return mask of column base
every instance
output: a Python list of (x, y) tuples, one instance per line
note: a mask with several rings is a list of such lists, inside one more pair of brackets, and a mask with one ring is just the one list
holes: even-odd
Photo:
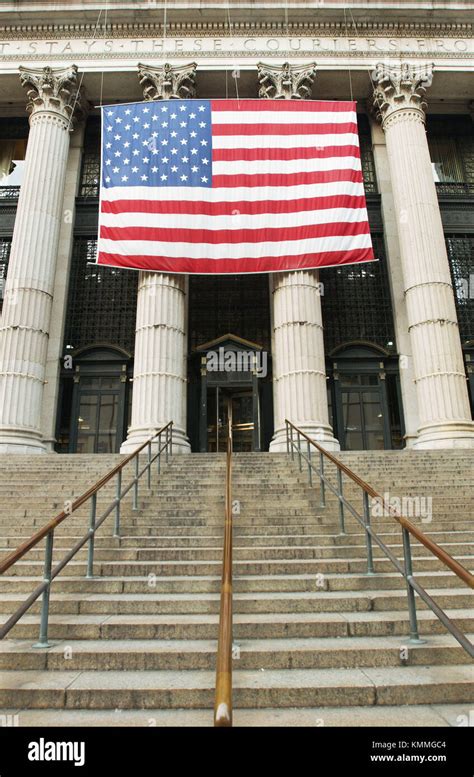
[[(132, 453), (141, 445), (149, 439), (154, 433), (154, 429), (130, 428), (127, 439), (123, 442), (120, 449), (120, 453), (128, 455)], [(188, 439), (183, 430), (173, 426), (172, 445), (173, 455), (178, 454), (191, 453), (191, 447)], [(157, 448), (157, 440), (152, 446), (152, 450)], [(166, 435), (162, 434), (162, 443), (164, 444)]]
[(418, 433), (418, 437), (413, 443), (411, 448), (415, 450), (432, 449), (474, 448), (474, 422), (467, 421), (458, 423), (429, 425), (425, 427), (420, 427)]
[(40, 434), (36, 435), (30, 431), (10, 430), (4, 429), (0, 431), (0, 454), (8, 454), (12, 455), (19, 454), (24, 454), (28, 455), (35, 454), (43, 454), (48, 452), (46, 447), (43, 442)]
[[(340, 442), (334, 437), (333, 432), (330, 426), (324, 426), (313, 424), (298, 424), (299, 428), (316, 442), (329, 451), (340, 451)], [(274, 436), (269, 447), (270, 452), (286, 452), (287, 448), (286, 431), (286, 427), (275, 430)], [(296, 434), (294, 431), (294, 439), (296, 443)]]
[(405, 449), (411, 449), (415, 447), (416, 442), (418, 439), (418, 435), (416, 434), (408, 434), (403, 437), (405, 444)]

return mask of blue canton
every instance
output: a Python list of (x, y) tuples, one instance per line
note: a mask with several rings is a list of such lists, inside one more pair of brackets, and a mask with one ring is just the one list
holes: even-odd
[(185, 186), (212, 187), (212, 142), (211, 105), (209, 100), (167, 100), (102, 107), (102, 114), (102, 185), (106, 188), (121, 186), (125, 187), (136, 186)]

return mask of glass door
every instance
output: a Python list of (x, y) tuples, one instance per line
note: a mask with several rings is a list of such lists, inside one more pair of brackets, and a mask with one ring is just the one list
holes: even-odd
[(253, 407), (254, 399), (252, 389), (242, 390), (234, 390), (211, 386), (208, 390), (207, 400), (208, 418), (207, 432), (208, 436), (208, 452), (225, 452), (227, 444), (228, 412), (228, 401), (230, 397), (232, 403), (233, 425), (233, 448), (235, 452), (253, 451), (253, 438), (254, 430)]
[(122, 440), (123, 421), (122, 383), (119, 376), (105, 377), (91, 377), (81, 376), (77, 392), (73, 420), (74, 426), (72, 438), (72, 443), (75, 453), (113, 453), (118, 451)]
[(345, 375), (341, 374), (339, 392), (339, 411), (342, 421), (342, 447), (346, 450), (381, 450), (391, 448), (390, 421), (388, 414), (383, 382), (378, 380), (378, 375)]

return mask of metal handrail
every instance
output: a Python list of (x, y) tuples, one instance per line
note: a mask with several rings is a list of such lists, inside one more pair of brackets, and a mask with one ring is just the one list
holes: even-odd
[(233, 640), (232, 605), (232, 535), (233, 531), (232, 522), (232, 455), (233, 449), (232, 428), (232, 401), (229, 397), (228, 404), (228, 431), (226, 461), (225, 520), (223, 558), (220, 604), (219, 631), (216, 667), (216, 678), (214, 720), (214, 727), (232, 727), (232, 644)]
[[(74, 501), (70, 507), (60, 513), (4, 559), (0, 564), (0, 576), (7, 571), (45, 538), (46, 542), (43, 582), (37, 586), (26, 600), (0, 628), (0, 639), (4, 638), (41, 595), (43, 594), (39, 641), (33, 647), (44, 648), (50, 647), (48, 640), (49, 608), (51, 585), (53, 581), (84, 545), (88, 542), (87, 578), (93, 578), (95, 534), (113, 510), (115, 511), (114, 536), (120, 538), (121, 500), (133, 487), (132, 502), (132, 510), (138, 510), (139, 480), (147, 472), (147, 487), (151, 489), (151, 466), (157, 460), (158, 474), (161, 470), (161, 455), (164, 451), (167, 463), (172, 453), (172, 440), (173, 422), (170, 421), (123, 460)], [(52, 562), (55, 528), (89, 500), (91, 500), (89, 530), (53, 569)], [(97, 517), (97, 493), (116, 475), (116, 497), (98, 519)], [(128, 486), (122, 488), (122, 470), (133, 460), (135, 460), (134, 476)], [(147, 447), (147, 463), (140, 471), (139, 467), (139, 454)], [(152, 444), (158, 439), (158, 450), (152, 457)], [(162, 445), (162, 435), (165, 435), (165, 441)]]
[[(299, 459), (299, 467), (302, 472), (302, 459), (307, 463), (309, 482), (312, 486), (313, 471), (318, 475), (320, 482), (320, 506), (325, 507), (326, 501), (325, 492), (327, 486), (339, 500), (339, 521), (341, 534), (345, 534), (345, 507), (363, 527), (366, 537), (367, 563), (367, 574), (375, 575), (372, 541), (375, 541), (406, 581), (410, 627), (410, 641), (417, 643), (423, 642), (419, 636), (416, 609), (415, 590), (428, 606), (470, 656), (474, 658), (474, 645), (452, 621), (414, 577), (411, 551), (410, 534), (414, 537), (471, 588), (474, 588), (474, 575), (392, 506), (373, 488), (333, 455), (291, 422), (285, 418), (287, 454), (293, 459), (296, 451)], [(371, 527), (369, 497), (376, 500), (401, 526), (404, 556), (402, 564)], [(359, 513), (343, 494), (343, 474), (348, 476), (363, 491), (363, 517)], [(327, 479), (324, 467), (325, 457), (337, 467), (337, 488)], [(311, 453), (312, 446), (319, 452), (319, 467), (314, 465)], [(301, 439), (306, 440), (306, 455), (302, 450)]]

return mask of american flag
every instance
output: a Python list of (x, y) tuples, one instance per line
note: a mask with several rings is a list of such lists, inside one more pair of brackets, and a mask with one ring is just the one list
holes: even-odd
[(102, 107), (102, 161), (98, 264), (175, 273), (219, 274), (268, 272), (321, 267), (374, 260), (368, 221), (360, 159), (355, 102), (243, 99), (192, 99), (134, 103)]

